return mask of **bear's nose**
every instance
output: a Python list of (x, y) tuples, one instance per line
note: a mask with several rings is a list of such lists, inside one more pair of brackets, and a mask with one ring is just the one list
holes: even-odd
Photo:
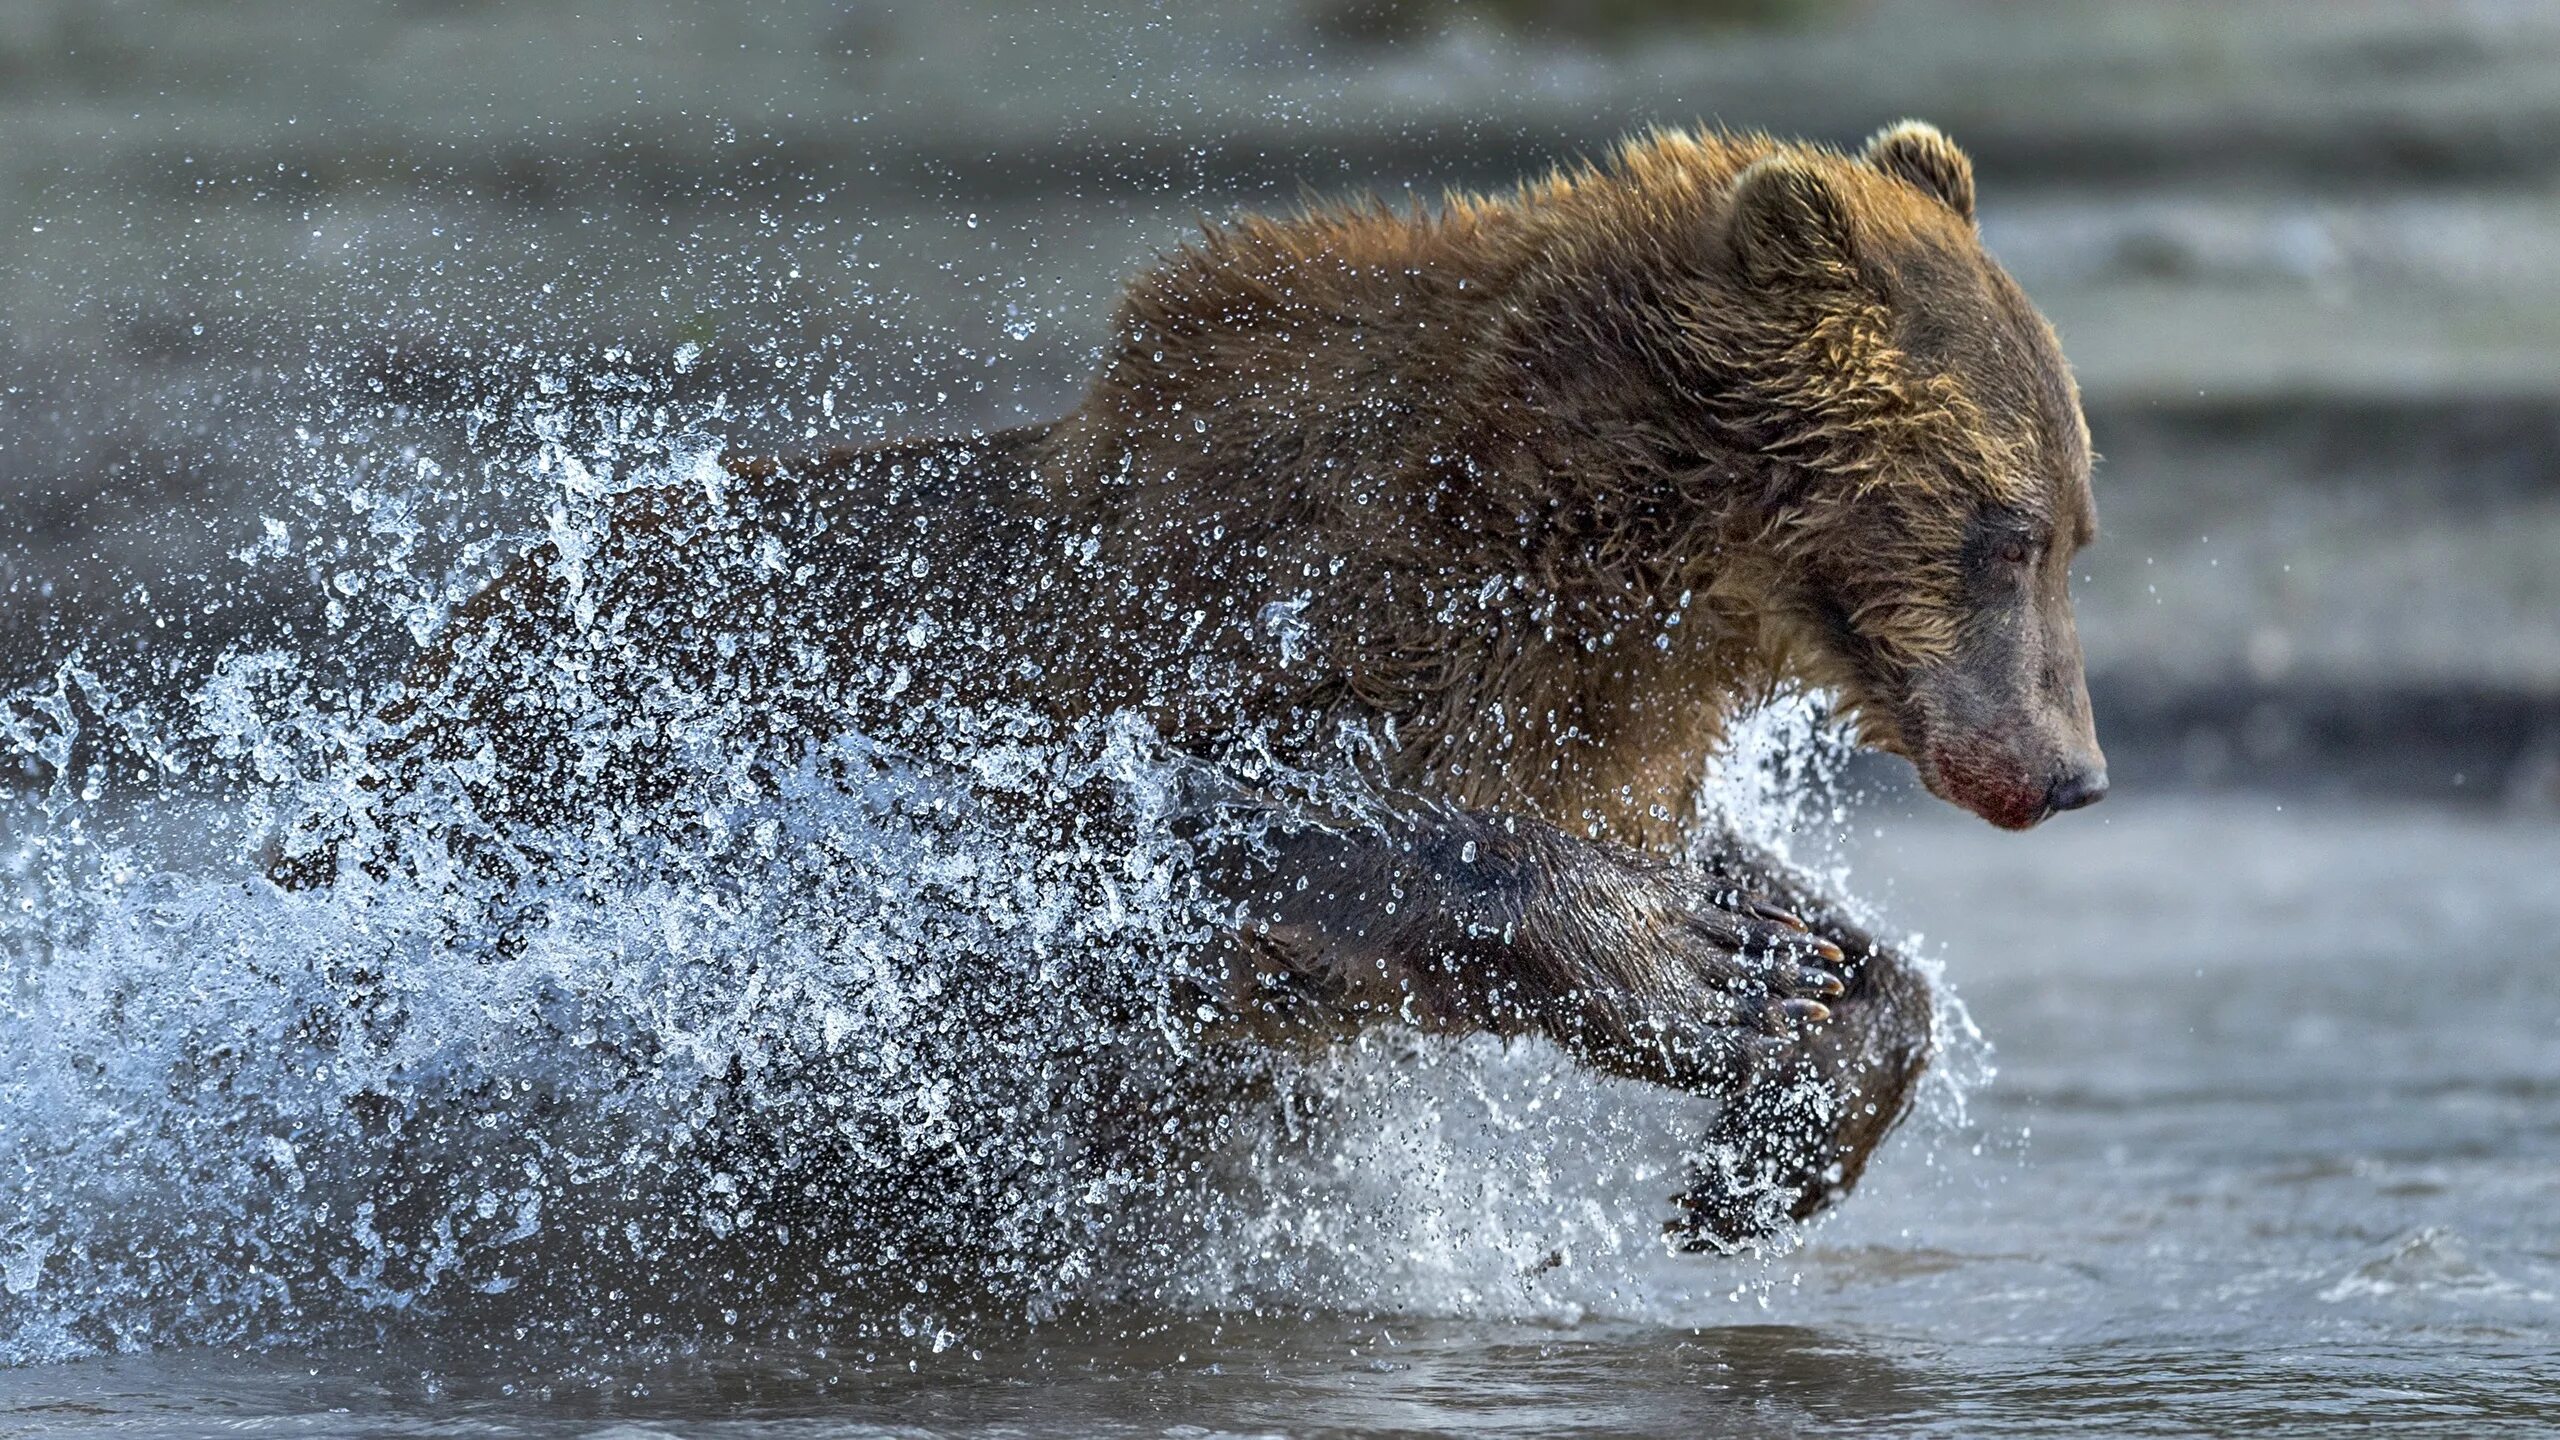
[(2054, 812), (2076, 810), (2096, 803), (2106, 796), (2110, 784), (2104, 768), (2068, 771), (2052, 783), (2047, 795), (2047, 806)]

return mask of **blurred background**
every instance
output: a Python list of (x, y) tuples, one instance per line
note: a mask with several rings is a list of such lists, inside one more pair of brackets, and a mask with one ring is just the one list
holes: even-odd
[(1846, 144), (1905, 114), (1938, 122), (1977, 158), (1986, 239), (2054, 319), (2080, 372), (2099, 449), (2105, 541), (2086, 561), (2084, 634), (2118, 779), (2354, 784), (2560, 806), (2560, 77), (2560, 8), (2522, 1), (2010, 4), (2005, 0), (1341, 0), (1091, 6), (418, 0), (7, 0), (0, 21), (0, 677), (16, 684), (215, 592), (187, 624), (200, 648), (326, 604), (305, 573), (226, 570), (290, 481), (327, 482), (314, 447), (424, 448), (450, 476), (475, 464), (464, 424), (553, 370), (611, 369), (686, 407), (727, 399), (723, 435), (740, 446), (805, 444), (805, 435), (949, 431), (1056, 413), (1073, 398), (1121, 281), (1207, 214), (1366, 190), (1397, 196), (1503, 183), (1650, 123), (1732, 123)]

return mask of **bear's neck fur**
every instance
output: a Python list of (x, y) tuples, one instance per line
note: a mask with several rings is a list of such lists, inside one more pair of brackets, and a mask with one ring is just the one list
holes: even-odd
[[(1236, 677), (1219, 699), (1195, 687), (1154, 702), (1179, 731), (1227, 732), (1240, 714), (1352, 715), (1390, 729), (1397, 779), (1467, 806), (1512, 805), (1586, 833), (1667, 848), (1686, 830), (1705, 757), (1735, 712), (1791, 678), (1797, 646), (1769, 600), (1777, 578), (1770, 537), (1783, 461), (1820, 439), (1784, 432), (1785, 403), (1758, 375), (1770, 355), (1804, 343), (1801, 318), (1742, 301), (1723, 221), (1733, 178), (1758, 158), (1803, 150), (1765, 138), (1664, 134), (1625, 147), (1608, 166), (1560, 174), (1499, 198), (1456, 197), (1431, 215), (1360, 207), (1215, 227), (1131, 287), (1098, 381), (1051, 438), (1052, 470), (1094, 522), (1125, 595), (1116, 632), (1153, 631), (1158, 674), (1176, 652), (1219, 651)], [(1306, 636), (1294, 665), (1273, 660), (1272, 605)], [(1725, 374), (1698, 369), (1700, 354), (1725, 357)]]

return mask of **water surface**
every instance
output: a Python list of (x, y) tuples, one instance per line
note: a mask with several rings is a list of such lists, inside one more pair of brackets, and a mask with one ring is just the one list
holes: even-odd
[[(1351, 1247), (1301, 1310), (1241, 1285), (1221, 1305), (1090, 1307), (932, 1343), (882, 1343), (803, 1320), (750, 1339), (671, 1313), (607, 1346), (561, 1340), (542, 1320), (433, 1330), (390, 1347), (176, 1348), (0, 1371), (0, 1433), (591, 1436), (2065, 1433), (2542, 1433), (2560, 1421), (2560, 1034), (2560, 824), (2487, 811), (2133, 795), (2021, 839), (1897, 805), (1858, 820), (1857, 877), (1938, 950), (1993, 1050), (1996, 1077), (1926, 1115), (1880, 1158), (1866, 1189), (1789, 1255), (1701, 1260), (1582, 1241), (1527, 1275), (1462, 1254), (1471, 1196), (1505, 1227), (1529, 1225), (1508, 1172), (1555, 1159), (1471, 1146), (1470, 1125), (1504, 1144), (1558, 1132), (1489, 1123), (1451, 1083), (1496, 1096), (1518, 1066), (1551, 1077), (1552, 1055), (1478, 1056), (1428, 1067), (1400, 1094), (1392, 1065), (1365, 1072), (1386, 1117), (1349, 1126), (1362, 1167), (1420, 1166), (1309, 1195), (1347, 1208), (1313, 1226)], [(1574, 1126), (1678, 1113), (1653, 1097), (1592, 1084)], [(1639, 1221), (1652, 1198), (1551, 1185), (1562, 1236), (1577, 1206)]]

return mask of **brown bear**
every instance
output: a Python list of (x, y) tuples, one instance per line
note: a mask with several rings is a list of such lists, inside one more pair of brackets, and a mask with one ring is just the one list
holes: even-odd
[[(1370, 1022), (1547, 1037), (1598, 1069), (1723, 1096), (1722, 1120), (1676, 1226), (1694, 1246), (1737, 1241), (1843, 1194), (1905, 1107), (1932, 1045), (1927, 982), (1797, 875), (1698, 819), (1704, 761), (1736, 711), (1790, 683), (1832, 691), (1864, 742), (1910, 759), (1931, 792), (2015, 829), (2105, 793), (2066, 586), (2073, 552), (2091, 538), (2090, 451), (2073, 381), (2049, 327), (1978, 242), (1970, 162), (1933, 128), (1904, 122), (1850, 154), (1753, 135), (1659, 132), (1509, 193), (1405, 213), (1368, 205), (1217, 225), (1132, 284), (1088, 396), (1061, 421), (986, 436), (730, 464), (724, 482), (632, 495), (599, 546), (537, 548), (465, 608), (408, 685), (370, 783), (391, 793), (433, 770), (461, 773), (487, 813), (558, 818), (645, 802), (690, 720), (717, 713), (759, 745), (855, 726), (931, 755), (950, 707), (1000, 708), (1061, 724), (1125, 712), (1227, 783), (1203, 807), (1258, 817), (1203, 847), (1235, 920), (1200, 1007), (1209, 1031), (1267, 1039)], [(1270, 776), (1346, 768), (1366, 778), (1365, 803), (1314, 805)], [(309, 883), (335, 874), (338, 846), (305, 837), (277, 873)]]

